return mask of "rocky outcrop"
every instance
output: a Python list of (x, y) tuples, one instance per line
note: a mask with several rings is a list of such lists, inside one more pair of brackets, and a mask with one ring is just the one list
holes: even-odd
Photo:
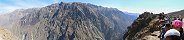
[[(108, 8), (100, 6), (98, 6), (86, 3), (80, 3), (76, 2), (72, 3), (64, 3), (63, 2), (54, 4), (41, 8), (38, 9), (40, 10), (32, 11), (31, 12), (31, 13), (25, 15), (18, 20), (13, 23), (12, 25), (13, 25), (11, 29), (14, 34), (20, 38), (26, 40), (122, 40), (123, 36), (127, 29), (126, 28), (133, 22), (135, 17), (134, 17), (130, 15), (125, 14), (121, 11), (115, 8)], [(26, 10), (25, 11), (26, 13)]]
[[(161, 29), (157, 26), (161, 23), (158, 22), (158, 15), (148, 12), (144, 12), (143, 14), (139, 15), (139, 16), (133, 23), (129, 28), (128, 26), (128, 30), (124, 35), (124, 40), (149, 40), (144, 38), (148, 37), (146, 36), (152, 35), (153, 32), (156, 31), (160, 30)], [(157, 35), (155, 36), (160, 36), (158, 35)], [(152, 36), (150, 36), (150, 37), (151, 37)]]

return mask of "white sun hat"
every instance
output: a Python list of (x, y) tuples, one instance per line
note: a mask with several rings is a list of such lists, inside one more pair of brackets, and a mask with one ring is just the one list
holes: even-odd
[(164, 38), (166, 38), (168, 36), (175, 35), (176, 36), (180, 36), (180, 32), (175, 29), (171, 29), (169, 30), (165, 33)]

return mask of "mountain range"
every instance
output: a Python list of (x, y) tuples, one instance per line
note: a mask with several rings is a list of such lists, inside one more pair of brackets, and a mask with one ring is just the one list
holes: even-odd
[(123, 36), (126, 31), (127, 33), (127, 27), (131, 25), (136, 18), (138, 17), (137, 14), (131, 15), (133, 14), (129, 14), (126, 12), (119, 11), (118, 9), (114, 8), (109, 8), (100, 6), (92, 5), (94, 4), (76, 2), (68, 3), (60, 2), (62, 3), (57, 3), (49, 5), (45, 7), (39, 8), (21, 9), (5, 14), (1, 15), (0, 18), (1, 18), (0, 22), (0, 26), (9, 30), (16, 36), (20, 39), (25, 40), (63, 40), (123, 40)]

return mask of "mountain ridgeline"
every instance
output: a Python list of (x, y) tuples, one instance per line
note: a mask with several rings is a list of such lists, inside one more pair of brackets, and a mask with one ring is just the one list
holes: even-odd
[(184, 10), (181, 10), (179, 11), (168, 13), (168, 15), (173, 16), (182, 16), (180, 17), (184, 18)]
[[(138, 17), (130, 15), (124, 13), (124, 12), (117, 10), (119, 9), (114, 8), (110, 8), (99, 6), (94, 5), (87, 3), (80, 3), (78, 2), (68, 3), (60, 2), (62, 3), (58, 3), (54, 4), (44, 7), (36, 9), (26, 9), (18, 13), (20, 14), (27, 13), (27, 14), (22, 15), (22, 16), (15, 19), (11, 19), (8, 21), (17, 20), (12, 22), (11, 22), (12, 27), (8, 29), (10, 30), (19, 38), (23, 40), (31, 40), (29, 39), (36, 40), (122, 40), (123, 38), (124, 33), (127, 31), (127, 27), (131, 25), (133, 21)], [(16, 10), (15, 12), (9, 13), (11, 14), (15, 14)], [(19, 16), (18, 14), (17, 16)], [(32, 11), (33, 10), (35, 11)]]

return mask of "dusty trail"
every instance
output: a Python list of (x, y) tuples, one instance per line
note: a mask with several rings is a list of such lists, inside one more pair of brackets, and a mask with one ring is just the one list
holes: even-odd
[(160, 38), (158, 36), (160, 35), (160, 31), (154, 31), (154, 32), (150, 34), (152, 35), (148, 35), (143, 38), (143, 39), (148, 40), (160, 40)]

